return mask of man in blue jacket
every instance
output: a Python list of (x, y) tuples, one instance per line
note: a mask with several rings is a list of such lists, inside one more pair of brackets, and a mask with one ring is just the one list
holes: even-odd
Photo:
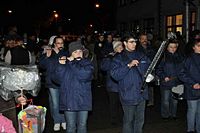
[[(138, 51), (144, 54), (152, 61), (156, 53), (156, 51), (153, 46), (152, 42), (149, 39), (148, 41), (148, 37), (146, 33), (141, 33), (139, 37), (139, 43), (137, 47), (137, 51)], [(153, 106), (154, 104), (154, 82), (149, 82), (151, 83), (148, 83), (149, 96), (149, 100), (148, 101), (147, 106)]]
[(146, 100), (148, 100), (148, 92), (147, 87), (145, 88), (143, 92), (141, 92), (141, 90), (143, 82), (143, 76), (145, 73), (150, 63), (150, 60), (143, 54), (136, 51), (136, 40), (133, 36), (128, 36), (124, 38), (124, 40), (125, 50), (114, 58), (112, 64), (111, 76), (119, 83), (119, 92), (120, 98), (124, 113), (123, 120), (123, 133), (142, 133), (142, 130), (144, 122), (144, 117)]
[(43, 51), (45, 51), (42, 55), (40, 59), (39, 64), (40, 68), (44, 69), (45, 71), (45, 88), (46, 86), (49, 90), (49, 100), (51, 115), (53, 119), (54, 123), (54, 131), (59, 131), (60, 129), (60, 123), (62, 123), (61, 125), (64, 130), (66, 129), (66, 125), (65, 121), (64, 114), (59, 112), (59, 91), (60, 85), (56, 83), (52, 82), (51, 77), (55, 75), (54, 72), (55, 69), (58, 63), (59, 56), (60, 57), (64, 55), (62, 54), (66, 54), (63, 51), (64, 43), (63, 38), (56, 36), (52, 36), (50, 39), (49, 43), (51, 43), (48, 45), (52, 45), (52, 49), (50, 46), (47, 50), (47, 48)]

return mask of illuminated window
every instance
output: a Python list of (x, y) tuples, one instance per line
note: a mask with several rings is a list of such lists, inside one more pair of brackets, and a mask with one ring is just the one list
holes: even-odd
[(180, 32), (182, 35), (183, 31), (183, 15), (181, 14), (176, 14), (178, 15), (167, 16), (166, 19), (166, 32)]
[(172, 30), (172, 28), (167, 28), (167, 32), (171, 32)]
[(167, 19), (167, 26), (172, 26), (172, 16), (168, 16)]
[(176, 25), (182, 25), (183, 21), (183, 15), (176, 15)]
[(190, 23), (191, 27), (190, 26), (190, 31), (191, 31), (195, 30), (195, 26), (196, 22), (195, 24), (196, 20), (196, 12), (191, 12), (191, 17), (190, 21), (191, 19)]
[(178, 32), (182, 33), (182, 27), (176, 27), (176, 32)]

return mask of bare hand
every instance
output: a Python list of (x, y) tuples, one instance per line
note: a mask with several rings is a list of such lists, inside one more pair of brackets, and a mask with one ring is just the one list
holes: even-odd
[(139, 65), (139, 61), (137, 60), (132, 60), (129, 64), (129, 66), (130, 68), (134, 66), (138, 66)]
[(73, 58), (75, 57), (71, 56), (67, 58), (69, 61), (73, 61), (75, 59)]
[(27, 103), (27, 99), (25, 97), (21, 96), (17, 98), (17, 101), (22, 105), (26, 105)]
[(50, 57), (52, 53), (52, 49), (48, 48), (46, 50), (46, 56), (49, 57)]
[(166, 82), (170, 81), (170, 78), (169, 77), (165, 77), (164, 81), (165, 79), (165, 83)]
[(63, 57), (59, 58), (59, 63), (62, 64), (66, 64), (66, 56), (61, 56)]
[(193, 88), (196, 89), (200, 89), (200, 84), (198, 83), (197, 83), (193, 85)]

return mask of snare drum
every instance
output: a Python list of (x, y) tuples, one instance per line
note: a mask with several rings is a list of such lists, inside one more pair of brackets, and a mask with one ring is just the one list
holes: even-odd
[(183, 96), (184, 89), (184, 85), (179, 85), (172, 88), (172, 97), (177, 100), (183, 100), (184, 99)]

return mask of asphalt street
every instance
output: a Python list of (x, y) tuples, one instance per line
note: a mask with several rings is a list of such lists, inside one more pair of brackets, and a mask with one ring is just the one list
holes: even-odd
[[(145, 116), (144, 133), (186, 133), (186, 104), (185, 100), (179, 101), (178, 106), (177, 117), (179, 118), (176, 120), (165, 120), (161, 119), (160, 114), (160, 94), (159, 87), (155, 85), (154, 92), (154, 106), (146, 107)], [(122, 111), (119, 116), (120, 120), (119, 121), (115, 126), (110, 123), (110, 119), (108, 97), (105, 87), (97, 87), (94, 85), (92, 90), (93, 94), (93, 109), (90, 113), (89, 111), (88, 126), (88, 133), (121, 133), (122, 121), (122, 115), (123, 117)], [(45, 132), (46, 133), (53, 133), (53, 121), (50, 115), (48, 103), (48, 93), (47, 89), (42, 88), (38, 96), (34, 98), (34, 104), (37, 105), (45, 106), (47, 109)], [(60, 133), (64, 133), (66, 131), (62, 130), (58, 132)]]

